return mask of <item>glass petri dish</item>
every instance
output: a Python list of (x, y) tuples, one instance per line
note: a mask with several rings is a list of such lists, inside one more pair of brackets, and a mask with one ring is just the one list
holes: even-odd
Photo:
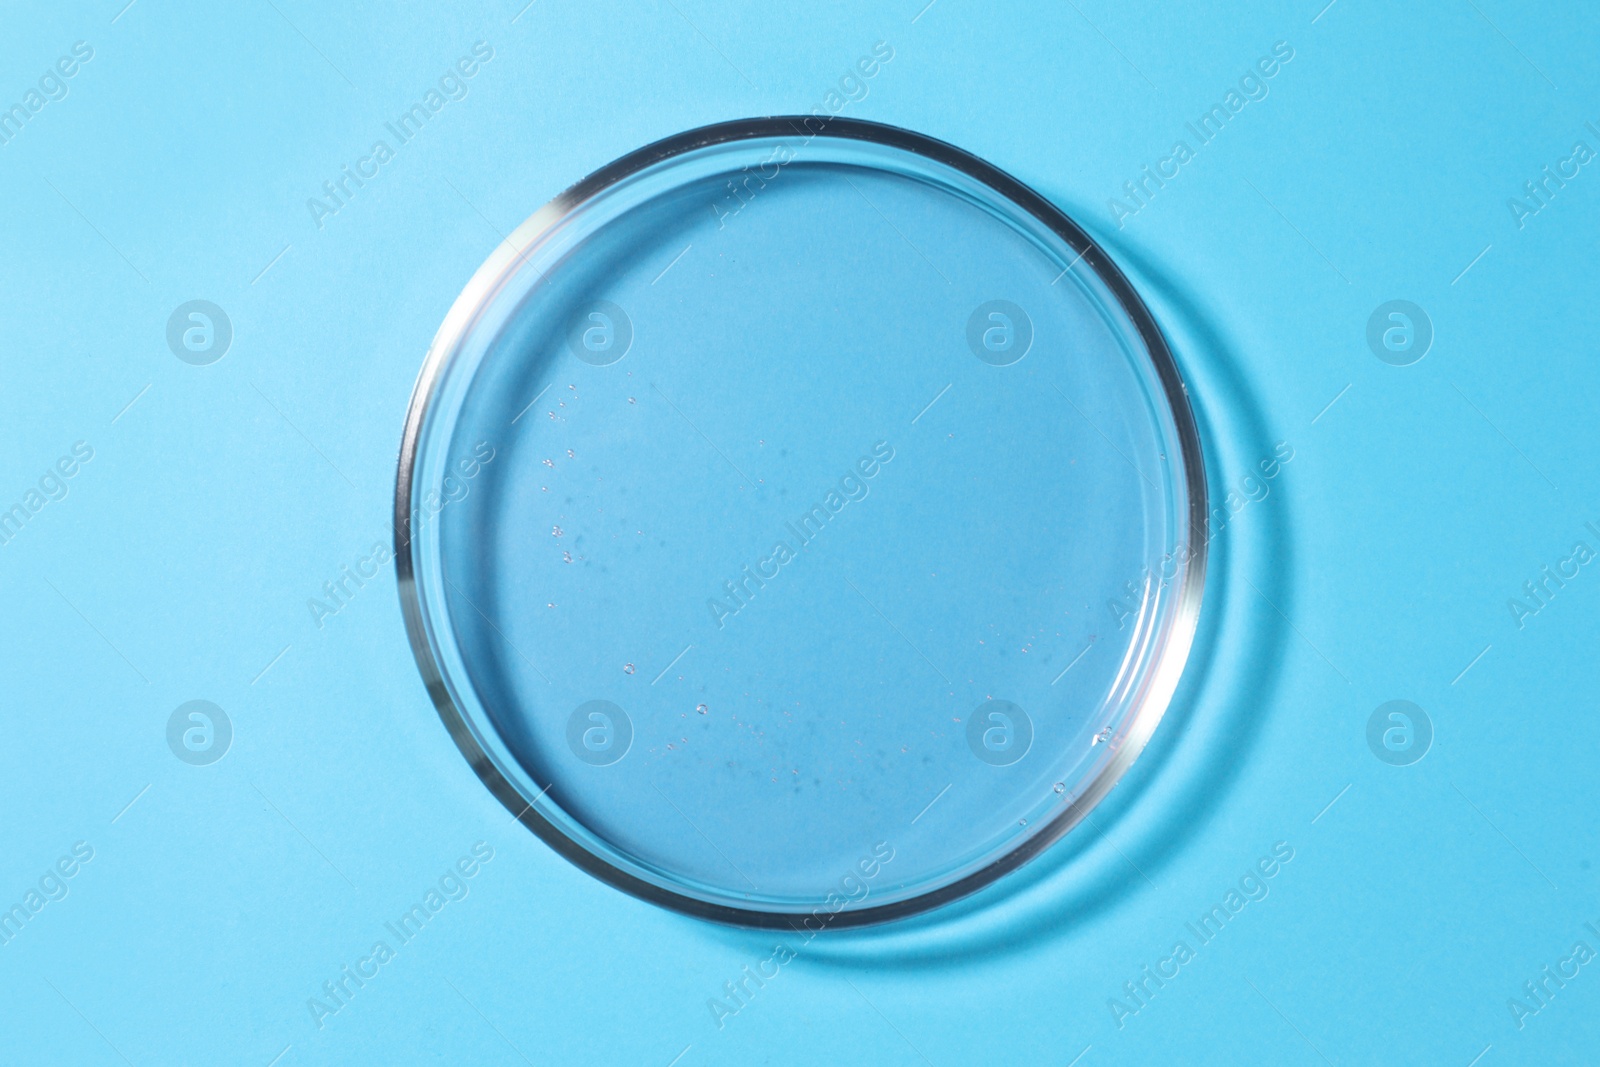
[(849, 926), (906, 916), (967, 894), (1026, 862), (1078, 823), (1139, 754), (1171, 698), (1192, 642), (1204, 582), (1206, 494), (1198, 436), (1177, 368), (1152, 316), (1120, 271), (1083, 230), (1032, 190), (961, 149), (905, 130), (859, 121), (780, 116), (699, 128), (636, 151), (573, 186), (523, 224), (476, 273), (447, 316), (425, 360), (405, 425), (396, 489), (396, 557), (407, 632), (432, 699), (451, 736), (488, 788), (527, 827), (586, 872), (639, 897), (707, 919), (752, 926)]

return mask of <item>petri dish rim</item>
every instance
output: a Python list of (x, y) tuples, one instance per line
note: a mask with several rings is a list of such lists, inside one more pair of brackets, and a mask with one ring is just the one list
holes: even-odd
[(417, 577), (419, 540), (412, 532), (412, 518), (420, 513), (417, 475), (424, 429), (452, 359), (530, 250), (557, 232), (575, 211), (619, 184), (686, 153), (749, 140), (789, 136), (851, 140), (908, 152), (959, 172), (1009, 202), (1060, 238), (1104, 285), (1136, 331), (1161, 388), (1182, 455), (1188, 514), (1187, 558), (1181, 583), (1173, 595), (1163, 645), (1140, 677), (1131, 681), (1146, 692), (1127, 720), (1115, 754), (1059, 814), (984, 867), (922, 893), (887, 903), (831, 912), (826, 924), (837, 929), (881, 923), (925, 912), (974, 893), (1028, 862), (1073, 829), (1113, 788), (1142, 751), (1166, 711), (1188, 658), (1198, 621), (1207, 567), (1207, 490), (1202, 448), (1186, 385), (1163, 334), (1142, 298), (1108, 255), (1076, 222), (1031, 188), (975, 155), (935, 138), (890, 125), (855, 119), (794, 115), (733, 120), (688, 130), (637, 149), (581, 179), (534, 213), (481, 266), (453, 304), (429, 347), (409, 404), (398, 457), (393, 522), (397, 583), (408, 639), (430, 697), (449, 735), (485, 786), (518, 821), (569, 862), (599, 880), (643, 900), (702, 919), (735, 926), (786, 929), (813, 914), (812, 910), (767, 910), (731, 906), (671, 890), (608, 861), (537, 810), (536, 803), (504, 774), (456, 698), (437, 650)]

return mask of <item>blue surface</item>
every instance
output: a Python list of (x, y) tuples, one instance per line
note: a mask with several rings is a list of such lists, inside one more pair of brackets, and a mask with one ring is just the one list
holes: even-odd
[[(1600, 947), (1594, 856), (1594, 591), (1573, 547), (1600, 549), (1600, 451), (1593, 442), (1592, 245), (1600, 204), (1573, 142), (1600, 150), (1595, 12), (1515, 3), (1166, 5), (832, 5), (761, 14), (700, 1), (629, 7), (541, 0), (442, 14), (279, 1), (218, 7), (141, 1), (7, 11), (0, 40), (0, 104), (17, 103), (82, 40), (94, 54), (43, 84), (31, 117), (0, 148), (4, 217), (0, 504), (29, 512), (0, 550), (7, 699), (0, 898), (32, 910), (0, 948), (5, 1057), (19, 1063), (564, 1063), (1067, 1062), (1550, 1063), (1592, 1059), (1600, 985), (1573, 946)], [(423, 351), (460, 287), (505, 234), (565, 185), (628, 150), (694, 124), (831, 105), (958, 143), (1038, 188), (1103, 239), (1151, 303), (1183, 363), (1203, 422), (1213, 491), (1238, 486), (1238, 507), (1219, 537), (1195, 666), (1149, 751), (1106, 806), (1043, 860), (965, 905), (877, 932), (777, 938), (685, 920), (601, 886), (509, 822), (449, 742), (417, 680), (387, 564), (320, 624), (307, 603), (386, 541), (398, 429)], [(1435, 332), (1425, 359), (1396, 368), (1367, 347), (1368, 316), (1396, 298), (1424, 307)], [(1432, 751), (1407, 767), (1374, 758), (1367, 719), (1391, 699), (1413, 700), (1433, 721)], [(168, 316), (196, 298), (225, 308), (234, 336), (221, 360), (197, 367), (168, 349)], [(168, 717), (197, 698), (225, 709), (232, 747), (210, 766), (175, 759)], [(828, 94), (880, 39), (896, 51), (858, 101)], [(378, 170), (332, 214), (306, 206), (345, 166)], [(439, 110), (403, 145), (385, 128), (433, 88)], [(1187, 129), (1236, 86), (1238, 110), (1207, 143)], [(1264, 492), (1242, 482), (1282, 442), (1293, 454)], [(404, 940), (385, 925), (436, 902), (437, 912)], [(1165, 161), (1169, 178), (1134, 201), (1122, 189)], [(1188, 929), (1215, 905), (1238, 910), (1206, 939)], [(480, 40), (494, 56), (440, 85)], [(1282, 40), (1294, 57), (1241, 84)]]

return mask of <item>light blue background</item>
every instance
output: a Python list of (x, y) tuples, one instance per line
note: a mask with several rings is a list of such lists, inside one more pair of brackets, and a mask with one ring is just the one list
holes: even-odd
[[(96, 854), (0, 953), (0, 1057), (15, 1063), (761, 1063), (1190, 1062), (1526, 1064), (1593, 1060), (1600, 978), (1589, 965), (1519, 1031), (1506, 1002), (1599, 924), (1593, 686), (1600, 582), (1587, 567), (1519, 631), (1506, 601), (1600, 522), (1592, 256), (1600, 183), (1588, 167), (1520, 230), (1505, 202), (1600, 123), (1599, 15), (1582, 8), (1496, 1), (1210, 5), (830, 4), (758, 12), (710, 2), (484, 4), (452, 13), (260, 0), (225, 6), (143, 1), (11, 8), (0, 19), (0, 103), (9, 106), (80, 39), (95, 55), (0, 154), (0, 507), (9, 507), (80, 438), (96, 456), (0, 553), (6, 740), (0, 771), (0, 904), (15, 903), (76, 840)], [(876, 933), (784, 939), (686, 920), (604, 888), (511, 823), (448, 741), (417, 679), (388, 571), (318, 630), (305, 600), (386, 537), (400, 421), (427, 341), (472, 271), (513, 227), (570, 182), (630, 149), (688, 127), (742, 115), (807, 111), (880, 38), (897, 54), (845, 114), (916, 128), (982, 155), (1050, 197), (1104, 241), (1149, 298), (1193, 384), (1215, 491), (1286, 440), (1296, 457), (1221, 538), (1196, 668), (1136, 773), (1064, 848), (968, 905)], [(320, 231), (304, 203), (480, 39), (496, 57)], [(1296, 50), (1269, 88), (1120, 230), (1105, 204), (1282, 39)], [(480, 839), (495, 859), (320, 1030), (305, 1005)], [(1295, 859), (1120, 1030), (1107, 1005), (1280, 840)], [(1366, 749), (1368, 714), (1397, 697), (1418, 702), (1435, 722), (1434, 750), (1413, 767), (1387, 767)], [(1393, 297), (1427, 308), (1437, 336), (1420, 364), (1394, 369), (1366, 348), (1367, 315)], [(221, 763), (191, 768), (166, 748), (167, 715), (195, 697), (226, 708), (236, 735)], [(222, 362), (193, 368), (166, 349), (167, 315), (195, 297), (226, 308), (236, 337)], [(782, 939), (799, 954), (720, 1030), (705, 1003)]]

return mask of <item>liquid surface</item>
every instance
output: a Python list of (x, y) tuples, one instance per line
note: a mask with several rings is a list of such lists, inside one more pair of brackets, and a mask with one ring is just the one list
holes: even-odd
[(883, 901), (914, 895), (987, 863), (1062, 811), (1127, 706), (1135, 631), (1153, 608), (1147, 568), (1178, 541), (1170, 427), (1137, 336), (1082, 264), (1071, 270), (982, 206), (913, 177), (862, 167), (798, 163), (737, 201), (720, 178), (695, 182), (631, 208), (547, 272), (479, 367), (449, 444), (450, 457), (482, 456), (467, 494), (439, 513), (449, 619), (475, 696), (521, 767), (596, 849), (701, 895), (803, 906), (836, 892)]

